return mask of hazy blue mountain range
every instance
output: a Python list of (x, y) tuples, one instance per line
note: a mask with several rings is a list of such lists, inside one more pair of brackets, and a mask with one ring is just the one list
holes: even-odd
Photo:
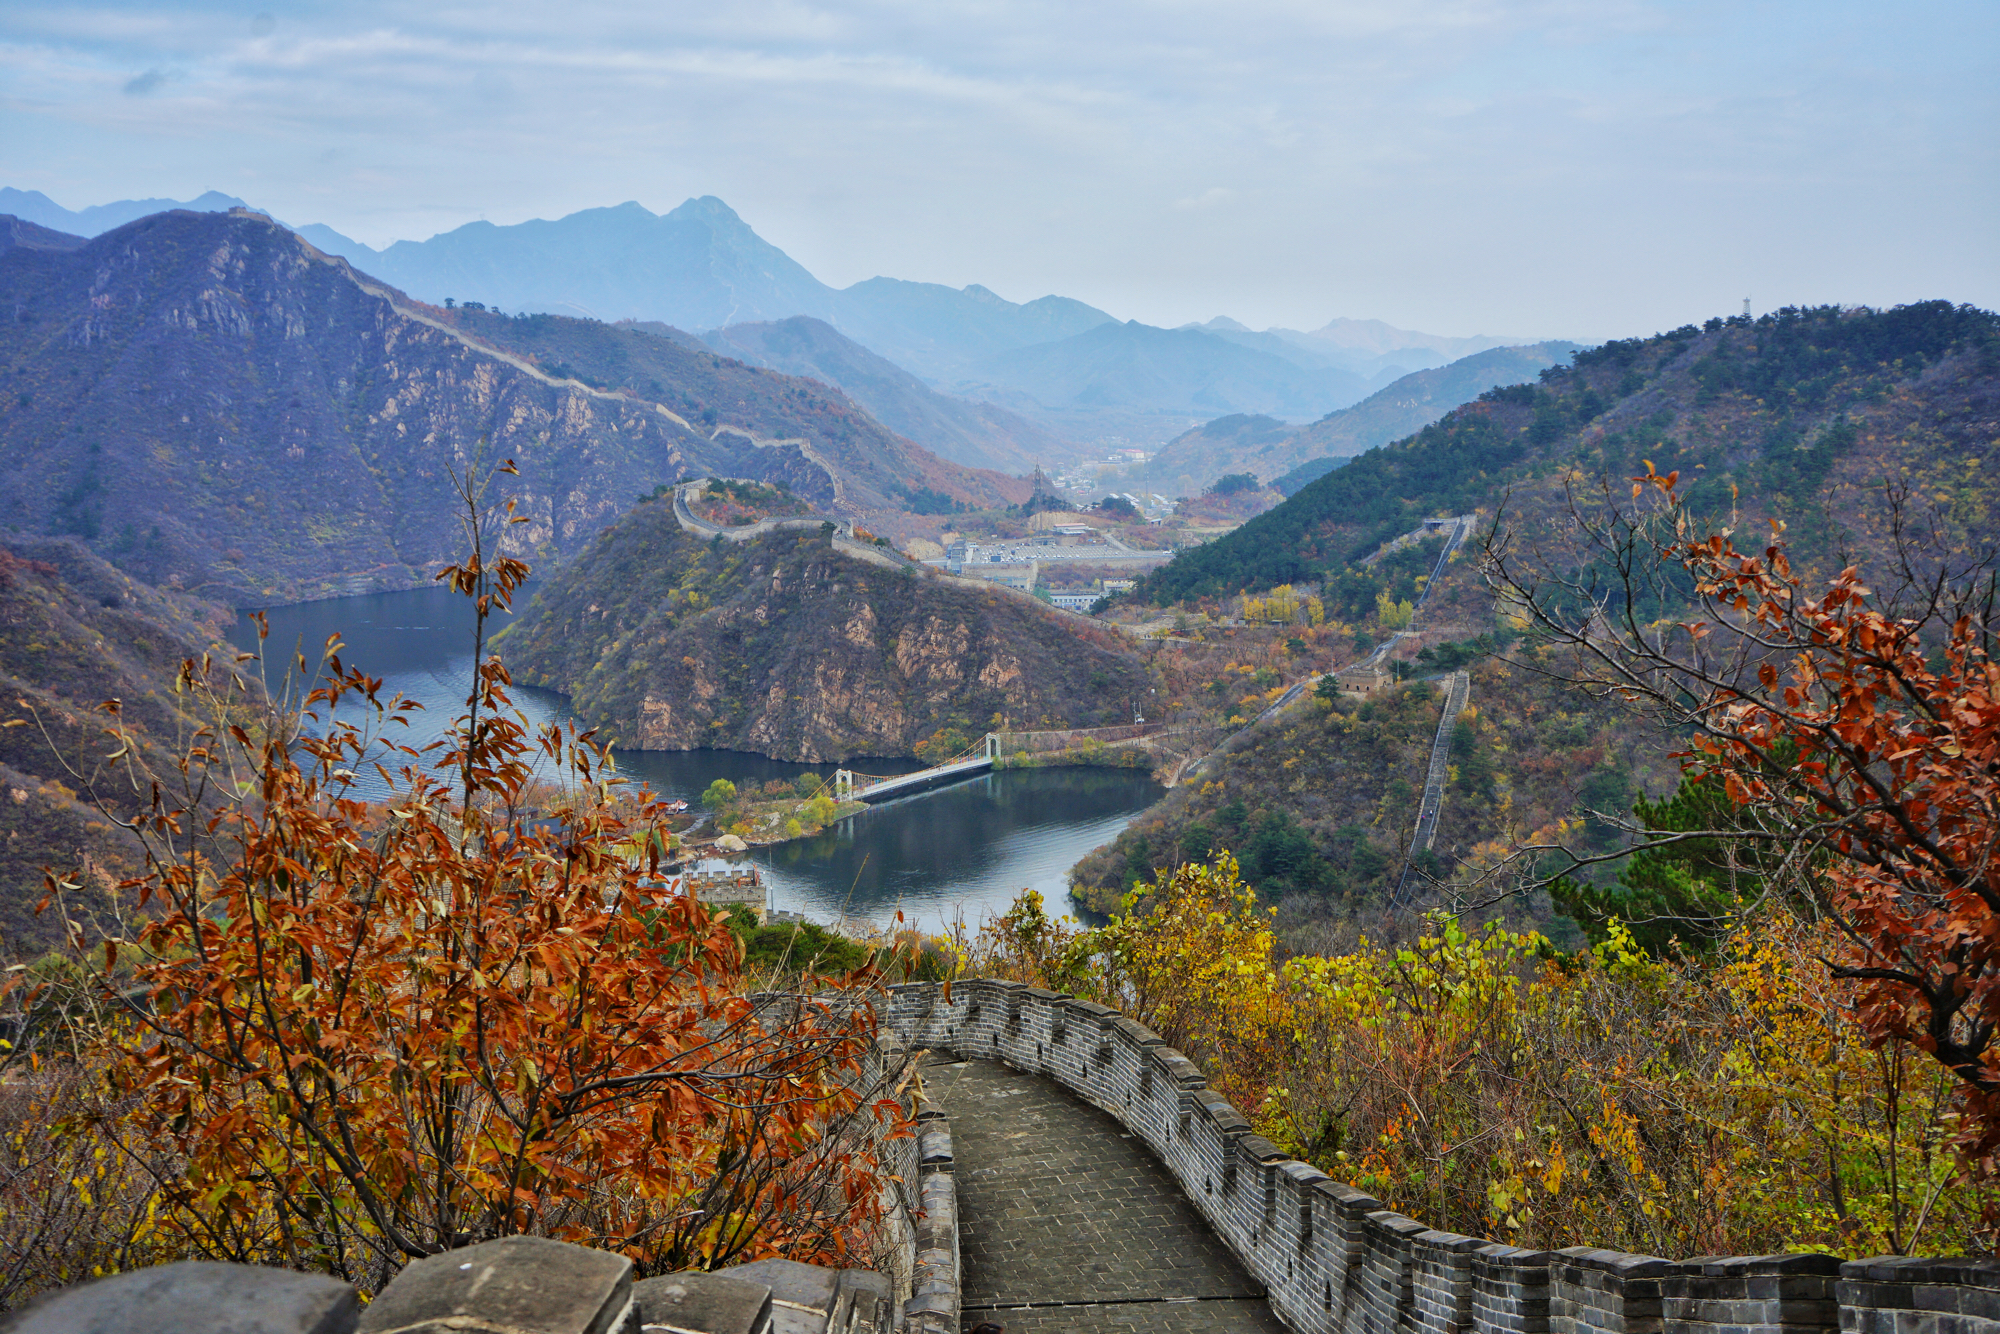
[(358, 246), (344, 256), (365, 270), (435, 304), (448, 297), (511, 310), (541, 311), (603, 320), (652, 319), (695, 330), (799, 314), (830, 315), (832, 290), (759, 236), (717, 198), (693, 199), (661, 217), (634, 203), (582, 211), (557, 220), (533, 220), (506, 227), (476, 221), (421, 242), (400, 241), (377, 253)]
[(1278, 328), (1257, 332), (1228, 317), (1217, 317), (1205, 322), (1181, 325), (1288, 358), (1307, 367), (1338, 367), (1384, 385), (1411, 371), (1437, 366), (1495, 347), (1517, 345), (1530, 341), (1520, 337), (1482, 335), (1458, 338), (1402, 329), (1378, 320), (1336, 319), (1312, 332)]
[[(1307, 419), (1350, 405), (1406, 373), (1517, 339), (1444, 337), (1396, 328), (1380, 321), (1338, 319), (1313, 332), (1279, 329), (1257, 332), (1225, 317), (1173, 330), (1122, 322), (1086, 303), (1054, 295), (1016, 304), (977, 284), (961, 288), (880, 277), (835, 290), (764, 239), (720, 199), (704, 195), (659, 216), (634, 202), (506, 226), (477, 221), (422, 241), (400, 241), (378, 251), (317, 223), (296, 229), (310, 244), (435, 305), (448, 299), (497, 309), (661, 323), (693, 332), (811, 317), (935, 388), (982, 400), (1025, 417), (1044, 435), (1078, 442), (1116, 434), (1144, 443), (1169, 439), (1193, 421), (1237, 412)], [(211, 192), (192, 201), (136, 200), (67, 211), (37, 192), (0, 189), (0, 205), (28, 222), (86, 236), (168, 207), (220, 212), (243, 201)], [(1000, 418), (970, 425), (965, 410), (930, 401), (919, 412), (904, 385), (884, 415), (910, 423), (951, 458), (993, 449), (996, 430), (1035, 456), (1044, 448)], [(863, 372), (845, 352), (848, 392), (889, 402), (880, 369)]]
[(948, 379), (994, 352), (1069, 336), (1113, 318), (1085, 304), (1053, 296), (1019, 306), (977, 285), (963, 289), (877, 277), (840, 291), (826, 285), (758, 234), (721, 200), (707, 195), (658, 216), (634, 202), (508, 226), (476, 222), (421, 242), (401, 241), (378, 252), (318, 227), (300, 230), (307, 240), (428, 301), (474, 301), (505, 310), (537, 310), (609, 320), (661, 321), (683, 329), (700, 330), (807, 315), (826, 321), (865, 346), (930, 379)]
[(43, 227), (89, 239), (142, 217), (175, 209), (187, 209), (200, 212), (224, 212), (233, 207), (247, 207), (243, 200), (214, 191), (207, 192), (189, 202), (166, 199), (125, 200), (73, 210), (60, 206), (39, 191), (23, 191), (10, 187), (0, 187), (0, 214), (8, 214)]
[(976, 284), (957, 290), (937, 284), (876, 277), (839, 292), (834, 324), (859, 342), (926, 377), (945, 384), (961, 379), (985, 359), (1004, 351), (1061, 340), (1093, 328), (1116, 323), (1114, 317), (1083, 302), (1052, 295), (1017, 305)]
[[(1015, 304), (976, 284), (961, 289), (878, 276), (839, 290), (826, 285), (758, 234), (720, 199), (705, 195), (658, 216), (635, 202), (508, 226), (475, 222), (421, 242), (402, 241), (377, 252), (317, 225), (299, 230), (308, 241), (428, 301), (476, 301), (503, 310), (540, 310), (608, 320), (656, 321), (697, 332), (808, 316), (933, 385), (1004, 403), (1017, 393), (1048, 409), (1136, 409), (1146, 413), (1243, 411), (1309, 418), (1354, 402), (1408, 371), (1509, 341), (1490, 337), (1457, 339), (1399, 329), (1379, 321), (1337, 320), (1316, 331), (1253, 331), (1226, 317), (1173, 332), (1125, 323), (1086, 303), (1053, 295)], [(1081, 354), (1087, 371), (1055, 369)]]
[(897, 364), (868, 350), (822, 321), (805, 315), (780, 321), (733, 325), (705, 335), (706, 344), (726, 356), (793, 375), (810, 377), (844, 392), (884, 425), (952, 462), (1018, 474), (1028, 473), (1038, 462), (1070, 457), (1073, 448), (1003, 407), (941, 395)]
[(1208, 321), (1177, 326), (1178, 330), (1198, 332), (1276, 356), (1299, 366), (1314, 370), (1335, 369), (1353, 372), (1358, 368), (1350, 363), (1353, 359), (1345, 356), (1336, 349), (1315, 347), (1302, 336), (1285, 336), (1269, 331), (1255, 331), (1228, 317), (1217, 317)]
[(1306, 341), (1309, 346), (1337, 349), (1341, 355), (1379, 360), (1429, 350), (1440, 364), (1498, 346), (1517, 345), (1530, 341), (1517, 336), (1494, 336), (1450, 337), (1397, 328), (1382, 321), (1337, 318), (1309, 333), (1274, 328), (1271, 332), (1284, 338)]
[(1206, 424), (1169, 442), (1152, 462), (1152, 475), (1190, 495), (1231, 472), (1250, 472), (1265, 482), (1280, 478), (1293, 490), (1335, 466), (1324, 459), (1350, 457), (1409, 435), (1496, 386), (1532, 381), (1543, 368), (1567, 360), (1577, 349), (1576, 343), (1548, 342), (1515, 347), (1492, 348), (1439, 367), (1406, 374), (1360, 402), (1333, 411), (1309, 425), (1276, 431), (1267, 426), (1254, 431), (1242, 429), (1241, 418), (1231, 417)]
[(1361, 377), (1333, 367), (1309, 368), (1286, 358), (1199, 330), (1158, 328), (1133, 322), (1101, 325), (1064, 340), (1010, 350), (984, 361), (975, 370), (981, 380), (1020, 390), (1049, 407), (1116, 407), (1190, 411), (1204, 414), (1259, 413), (1297, 418), (1316, 416), (1365, 396), (1370, 386)]

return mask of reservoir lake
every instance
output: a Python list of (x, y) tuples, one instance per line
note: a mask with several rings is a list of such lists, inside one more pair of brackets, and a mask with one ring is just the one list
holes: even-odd
[[(870, 808), (809, 838), (752, 850), (748, 856), (763, 868), (772, 908), (795, 911), (821, 923), (856, 916), (886, 927), (899, 909), (911, 925), (935, 931), (961, 917), (970, 928), (1003, 911), (1024, 888), (1038, 889), (1056, 912), (1081, 912), (1067, 897), (1067, 871), (1084, 854), (1110, 840), (1164, 792), (1144, 771), (1097, 768), (1007, 770)], [(339, 634), (343, 663), (384, 679), (384, 697), (398, 693), (423, 705), (408, 729), (394, 729), (399, 743), (421, 747), (439, 736), (463, 707), (471, 672), (474, 619), (469, 600), (443, 588), (350, 597), (269, 609), (265, 654), (272, 683), (297, 649), (313, 664), (329, 634)], [(673, 752), (620, 750), (614, 753), (619, 773), (665, 797), (696, 802), (711, 780), (765, 781), (845, 768), (893, 775), (923, 767), (914, 759), (854, 759), (841, 764), (799, 764), (743, 752), (712, 750)], [(516, 685), (513, 700), (533, 723), (575, 721), (559, 693)], [(231, 637), (240, 648), (257, 652), (256, 633), (246, 614)], [(359, 794), (372, 800), (387, 794), (379, 779), (368, 776)], [(508, 618), (497, 613), (489, 622), (489, 638)], [(525, 608), (531, 590), (516, 599)]]

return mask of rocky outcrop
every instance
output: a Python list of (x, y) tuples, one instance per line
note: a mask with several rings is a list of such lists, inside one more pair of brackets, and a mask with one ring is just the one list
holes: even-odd
[(681, 530), (665, 500), (638, 507), (538, 593), (527, 617), (500, 642), (518, 678), (569, 693), (577, 711), (626, 745), (649, 749), (738, 748), (805, 762), (906, 753), (942, 728), (956, 727), (972, 738), (994, 727), (1090, 726), (1126, 721), (1151, 684), (1144, 662), (1116, 633), (994, 589), (868, 564), (836, 551), (822, 533), (781, 532), (746, 543), (704, 542)]
[(498, 535), (512, 553), (546, 564), (583, 549), (640, 495), (686, 475), (781, 480), (819, 509), (869, 515), (902, 492), (932, 487), (977, 504), (1006, 503), (1004, 480), (950, 466), (891, 432), (826, 387), (593, 321), (442, 310), (412, 301), (258, 214), (165, 213), (145, 218), (68, 250), (46, 245), (0, 247), (0, 361), (9, 367), (0, 430), (9, 486), (0, 495), (0, 524), (16, 532), (75, 536), (128, 572), (242, 607), (425, 583), (462, 545), (454, 477), (513, 460), (519, 469), (491, 499), (513, 498), (526, 522)]

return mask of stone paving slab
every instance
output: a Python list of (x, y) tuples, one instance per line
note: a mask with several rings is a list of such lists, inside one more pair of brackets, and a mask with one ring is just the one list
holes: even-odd
[(1171, 1334), (1281, 1334), (1284, 1329), (1261, 1298), (1177, 1303), (1113, 1304), (1056, 1308), (1010, 1309), (966, 1314), (965, 1329), (974, 1329), (981, 1320), (997, 1323), (1006, 1334), (1133, 1334), (1154, 1331)]
[(994, 1063), (933, 1060), (924, 1071), (928, 1095), (950, 1118), (955, 1152), (966, 1330), (988, 1320), (1011, 1334), (1140, 1330), (1282, 1334), (1260, 1290), (1144, 1146), (1112, 1117), (1082, 1102), (1051, 1081)]

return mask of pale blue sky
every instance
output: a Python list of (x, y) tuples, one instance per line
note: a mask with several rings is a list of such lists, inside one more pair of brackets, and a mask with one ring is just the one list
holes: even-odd
[(950, 0), (492, 3), (288, 0), (12, 0), (0, 9), (0, 184), (41, 190), (70, 208), (126, 197), (231, 192), (298, 224), (321, 221), (371, 244), (426, 236), (478, 217), (505, 223), (633, 199), (662, 212), (691, 195), (715, 193), (822, 279), (840, 286), (875, 274), (990, 287), (1017, 301), (1056, 291), (1156, 324), (1227, 314), (1252, 325), (1314, 326), (1340, 315), (1444, 332), (1604, 338), (1645, 332), (1756, 303), (1895, 302), (1939, 296), (2000, 306), (2000, 4), (1642, 0), (1098, 0)]

